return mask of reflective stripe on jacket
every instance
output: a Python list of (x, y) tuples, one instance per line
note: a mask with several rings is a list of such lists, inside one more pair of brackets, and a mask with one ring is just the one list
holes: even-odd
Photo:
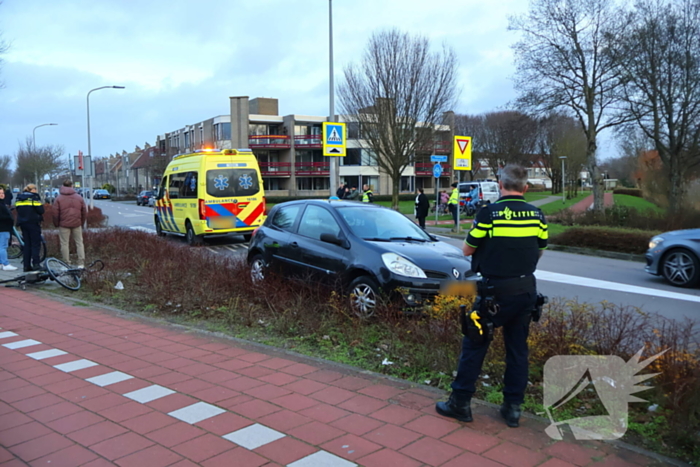
[(37, 193), (23, 192), (17, 196), (15, 207), (17, 214), (17, 225), (28, 224), (39, 224), (43, 221), (44, 207), (40, 197)]

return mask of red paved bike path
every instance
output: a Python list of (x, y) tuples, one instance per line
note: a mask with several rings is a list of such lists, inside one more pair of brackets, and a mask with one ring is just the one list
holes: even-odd
[(475, 405), (475, 422), (466, 425), (435, 415), (434, 406), (441, 394), (382, 377), (215, 337), (104, 310), (71, 305), (36, 293), (0, 287), (0, 466), (177, 466), (237, 466), (346, 467), (356, 465), (372, 467), (466, 466), (569, 467), (574, 466), (629, 467), (665, 464), (636, 453), (604, 443), (554, 442), (544, 434), (544, 423), (526, 418), (519, 429), (508, 429), (490, 406)]

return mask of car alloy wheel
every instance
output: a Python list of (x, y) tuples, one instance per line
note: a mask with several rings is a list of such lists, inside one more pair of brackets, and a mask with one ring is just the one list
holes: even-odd
[(681, 250), (671, 250), (664, 258), (662, 267), (664, 276), (671, 284), (682, 287), (692, 287), (698, 280), (700, 274), (698, 260), (688, 252)]
[(265, 278), (265, 263), (261, 255), (256, 255), (252, 260), (250, 265), (250, 269), (251, 279), (254, 284), (258, 284), (262, 282)]
[(372, 279), (363, 276), (354, 280), (351, 284), (349, 290), (349, 297), (351, 309), (355, 315), (363, 319), (369, 318), (375, 315), (379, 301), (378, 288)]

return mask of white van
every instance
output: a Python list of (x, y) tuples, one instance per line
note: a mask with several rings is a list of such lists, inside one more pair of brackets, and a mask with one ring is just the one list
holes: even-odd
[(459, 194), (460, 198), (464, 198), (468, 197), (475, 187), (479, 186), (479, 199), (487, 203), (494, 203), (500, 198), (500, 191), (498, 183), (494, 181), (473, 181), (471, 182), (463, 182), (459, 184)]

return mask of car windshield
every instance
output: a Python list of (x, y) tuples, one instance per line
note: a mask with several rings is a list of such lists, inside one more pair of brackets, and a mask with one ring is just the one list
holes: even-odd
[(432, 238), (419, 227), (403, 215), (393, 210), (372, 208), (358, 206), (356, 207), (341, 207), (336, 209), (355, 235), (366, 240), (385, 241), (392, 241), (411, 240), (423, 242), (432, 241)]

